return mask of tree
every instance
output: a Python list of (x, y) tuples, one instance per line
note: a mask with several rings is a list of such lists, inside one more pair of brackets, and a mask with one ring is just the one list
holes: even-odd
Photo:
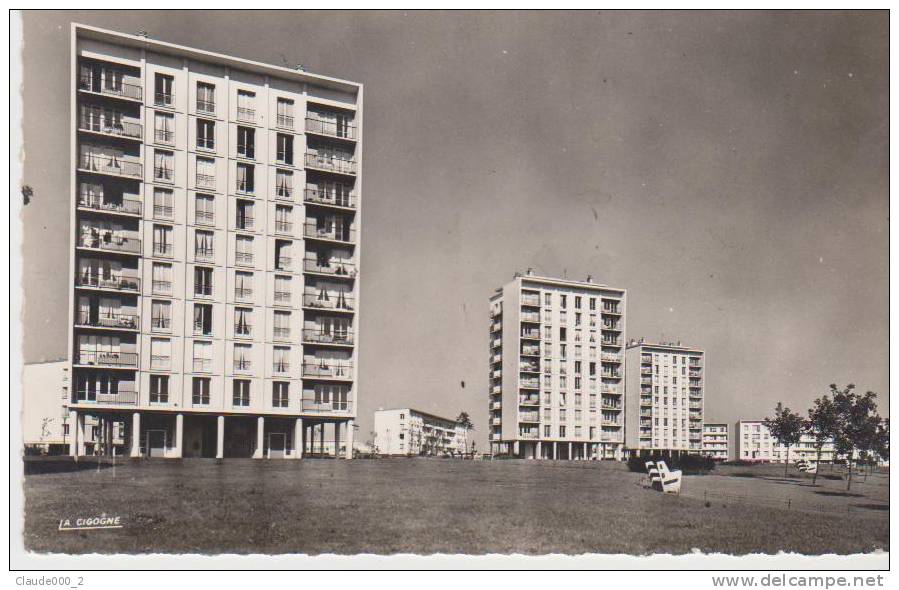
[(881, 423), (878, 429), (877, 444), (875, 450), (881, 461), (889, 461), (889, 418), (885, 418)]
[(786, 448), (786, 456), (784, 477), (786, 477), (789, 464), (789, 455), (790, 447), (799, 443), (802, 434), (805, 427), (802, 417), (797, 413), (793, 412), (781, 403), (778, 403), (775, 410), (775, 414), (774, 418), (765, 418), (763, 422), (764, 426), (768, 429), (772, 436), (778, 443)]
[[(851, 489), (853, 470), (853, 462), (857, 460), (857, 453), (866, 453), (876, 445), (875, 436), (878, 430), (879, 418), (876, 414), (876, 393), (869, 391), (862, 395), (854, 393), (854, 385), (851, 384), (834, 395), (834, 402), (839, 415), (839, 426), (834, 440), (836, 452), (846, 457), (848, 470), (847, 479), (847, 491)], [(832, 389), (836, 389), (836, 385), (831, 385)]]
[(474, 430), (474, 426), (468, 413), (463, 410), (456, 419), (456, 423), (463, 428), (463, 440), (464, 452), (468, 454), (468, 436), (470, 431)]
[[(833, 440), (836, 435), (839, 424), (839, 415), (832, 399), (826, 395), (815, 400), (813, 407), (808, 410), (808, 419), (805, 424), (806, 430), (814, 439), (814, 446), (816, 450), (816, 466), (820, 468), (822, 450), (825, 444)], [(813, 477), (813, 485), (816, 485), (818, 469), (816, 467)], [(831, 392), (837, 394), (832, 385)]]

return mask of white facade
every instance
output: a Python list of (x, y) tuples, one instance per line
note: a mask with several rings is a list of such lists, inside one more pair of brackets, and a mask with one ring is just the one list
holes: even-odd
[(705, 369), (705, 355), (701, 350), (670, 343), (649, 343), (641, 340), (629, 343), (627, 349), (627, 446), (629, 450), (640, 452), (676, 452), (698, 453), (702, 451)]
[[(81, 433), (85, 415), (97, 416), (126, 430), (131, 454), (168, 457), (205, 456), (301, 457), (323, 439), (352, 441), (358, 384), (357, 375), (362, 88), (359, 84), (75, 24), (72, 31), (72, 218), (70, 340), (72, 391), (68, 405)], [(80, 441), (74, 441), (72, 454), (84, 452)]]
[(535, 276), (529, 272), (498, 289), (490, 301), (490, 365), (488, 402), (491, 452), (511, 454), (522, 458), (566, 459), (620, 458), (624, 437), (624, 354), (626, 291), (587, 281), (576, 281)]
[[(736, 444), (736, 460), (782, 463), (787, 461), (787, 449), (774, 439), (762, 421), (738, 421), (735, 428)], [(817, 461), (817, 455), (814, 437), (809, 434), (803, 434), (798, 444), (789, 448), (789, 462), (794, 463), (800, 460)], [(822, 448), (821, 460), (828, 462), (833, 461), (835, 453), (833, 442), (826, 442)]]
[(454, 420), (409, 408), (377, 410), (374, 415), (375, 438), (374, 445), (380, 455), (455, 455), (471, 452), (471, 444), (470, 431)]
[(729, 454), (728, 425), (725, 423), (707, 423), (703, 425), (702, 440), (702, 454), (716, 460), (728, 460)]

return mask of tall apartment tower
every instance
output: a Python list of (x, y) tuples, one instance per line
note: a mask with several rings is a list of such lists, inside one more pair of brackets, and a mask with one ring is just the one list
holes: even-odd
[(83, 454), (85, 415), (98, 418), (105, 452), (117, 451), (110, 432), (124, 432), (123, 452), (133, 456), (298, 457), (322, 449), (326, 430), (337, 454), (342, 442), (351, 457), (357, 393), (361, 133), (363, 92), (360, 84), (82, 25), (73, 25), (71, 41), (71, 277), (69, 336), (72, 383), (70, 400), (71, 455)]
[(564, 459), (599, 459), (620, 457), (624, 440), (623, 389), (626, 290), (596, 284), (589, 278), (583, 282), (534, 276), (530, 271), (497, 290), (490, 300), (490, 350), (489, 403), (490, 444), (492, 453), (506, 453), (525, 458)]
[(627, 358), (626, 445), (629, 452), (644, 455), (654, 452), (669, 453), (698, 453), (702, 452), (705, 367), (704, 351), (678, 344), (650, 343), (641, 340), (628, 342), (626, 354)]

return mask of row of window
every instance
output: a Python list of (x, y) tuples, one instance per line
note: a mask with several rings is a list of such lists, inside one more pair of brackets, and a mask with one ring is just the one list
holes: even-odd
[[(153, 237), (152, 256), (170, 258), (174, 256), (174, 230), (173, 226), (153, 224), (152, 233)], [(214, 233), (206, 230), (195, 230), (194, 259), (198, 261), (212, 261), (214, 252)], [(235, 240), (235, 265), (254, 266), (254, 250), (255, 237), (248, 235), (236, 235)], [(275, 270), (288, 271), (292, 269), (292, 241), (275, 239), (275, 247), (274, 266)], [(212, 269), (198, 268), (201, 272), (197, 276), (211, 274)], [(248, 221), (247, 217), (239, 218), (245, 225)], [(196, 291), (197, 294), (209, 294), (202, 291)]]
[[(618, 330), (620, 325), (619, 322), (608, 319), (604, 319), (601, 323), (602, 329), (609, 330)], [(574, 327), (581, 327), (583, 324), (583, 315), (580, 311), (573, 314), (574, 322)], [(597, 327), (597, 316), (592, 313), (588, 315), (589, 328), (594, 329)], [(539, 314), (529, 314), (523, 313), (522, 317), (525, 322), (530, 321), (535, 321), (539, 318)], [(543, 323), (552, 323), (552, 314), (550, 310), (544, 310), (543, 319)], [(560, 311), (559, 318), (560, 323), (564, 324), (568, 323), (568, 316), (566, 311)]]

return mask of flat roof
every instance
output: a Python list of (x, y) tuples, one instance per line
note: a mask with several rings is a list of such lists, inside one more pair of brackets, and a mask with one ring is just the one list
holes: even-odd
[(381, 412), (387, 412), (406, 411), (410, 413), (413, 413), (448, 422), (457, 423), (455, 419), (451, 418), (447, 418), (442, 416), (408, 407), (404, 407), (402, 408), (390, 408), (386, 409), (376, 410), (376, 413)]
[(691, 352), (703, 354), (705, 353), (702, 349), (676, 344), (671, 344), (647, 342), (642, 342), (638, 341), (626, 344), (626, 349), (641, 347), (655, 348)]
[(587, 289), (614, 291), (618, 292), (623, 295), (626, 293), (626, 289), (613, 287), (606, 284), (593, 282), (572, 280), (572, 279), (531, 275), (524, 274), (516, 277), (506, 285), (519, 281), (523, 282), (529, 281), (567, 287), (573, 287)]
[(319, 86), (352, 93), (359, 93), (363, 84), (341, 79), (227, 55), (153, 39), (137, 35), (128, 34), (78, 23), (72, 23), (72, 31), (79, 37), (162, 53), (188, 57), (198, 61), (226, 66), (270, 76), (302, 81)]

